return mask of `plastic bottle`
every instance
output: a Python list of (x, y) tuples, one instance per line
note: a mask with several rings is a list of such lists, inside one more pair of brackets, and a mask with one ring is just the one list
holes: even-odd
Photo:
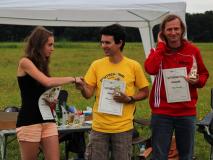
[(65, 101), (63, 104), (64, 109), (67, 111), (69, 111), (69, 107)]
[(66, 109), (65, 110), (64, 106), (61, 106), (62, 112), (62, 122), (61, 122), (64, 127), (67, 123), (68, 117), (68, 113)]
[(140, 154), (142, 155), (144, 153), (145, 149), (145, 144), (142, 144), (140, 147)]
[(56, 113), (56, 122), (59, 127), (61, 124), (62, 113), (61, 108), (59, 104), (57, 104), (56, 107), (55, 111)]
[(68, 111), (72, 113), (76, 113), (77, 111), (75, 107), (76, 106), (69, 106)]

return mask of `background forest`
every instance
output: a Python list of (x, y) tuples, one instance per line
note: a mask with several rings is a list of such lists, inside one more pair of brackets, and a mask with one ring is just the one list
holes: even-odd
[[(213, 11), (207, 11), (204, 13), (191, 14), (187, 13), (186, 16), (187, 31), (188, 39), (194, 42), (213, 42)], [(99, 28), (97, 27), (46, 27), (49, 29), (53, 31), (57, 41), (90, 41), (98, 41), (97, 34), (98, 36)], [(0, 25), (0, 41), (3, 42), (16, 42), (23, 41), (24, 37), (29, 34), (29, 32), (35, 27), (33, 26), (28, 26), (6, 25)], [(139, 35), (139, 30), (136, 28), (127, 27), (126, 29), (128, 34), (127, 41), (130, 42), (140, 42), (141, 40), (140, 33)], [(153, 31), (155, 34), (155, 40), (159, 29), (159, 25), (158, 25), (154, 27)]]

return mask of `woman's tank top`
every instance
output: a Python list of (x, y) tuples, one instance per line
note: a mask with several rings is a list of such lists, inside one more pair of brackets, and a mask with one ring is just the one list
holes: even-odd
[(18, 127), (23, 126), (41, 123), (48, 122), (54, 122), (54, 120), (43, 120), (38, 106), (38, 101), (41, 94), (45, 92), (46, 88), (43, 86), (37, 81), (27, 74), (27, 75), (21, 77), (17, 77), (20, 90), (21, 94), (21, 97), (22, 105), (20, 110), (19, 113), (16, 126)]

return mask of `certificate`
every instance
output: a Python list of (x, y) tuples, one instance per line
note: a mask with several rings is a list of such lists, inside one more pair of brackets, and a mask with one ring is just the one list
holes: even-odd
[(188, 83), (185, 79), (184, 76), (185, 78), (187, 74), (186, 67), (179, 67), (181, 68), (163, 69), (163, 75), (165, 87), (167, 100), (168, 103), (180, 102), (191, 101), (191, 97), (190, 95)]
[(43, 120), (53, 120), (55, 119), (54, 115), (56, 115), (55, 110), (56, 109), (52, 109), (49, 105), (48, 107), (47, 101), (49, 102), (53, 102), (58, 98), (61, 87), (54, 87), (44, 92), (40, 97), (38, 103), (40, 112), (42, 116)]
[(123, 107), (123, 103), (119, 103), (115, 101), (114, 102), (113, 95), (115, 92), (116, 91), (124, 92), (125, 90), (126, 85), (125, 82), (116, 80), (111, 80), (103, 79), (101, 87), (100, 100), (99, 98), (98, 112), (121, 116), (122, 115)]

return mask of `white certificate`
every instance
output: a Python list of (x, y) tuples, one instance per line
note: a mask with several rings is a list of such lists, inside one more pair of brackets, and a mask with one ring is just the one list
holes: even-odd
[(191, 101), (191, 97), (190, 95), (188, 83), (185, 79), (184, 76), (185, 78), (187, 74), (186, 67), (179, 67), (181, 68), (163, 69), (163, 75), (165, 86), (167, 101), (169, 103), (180, 102)]
[(125, 92), (125, 88), (126, 86), (125, 82), (116, 80), (111, 80), (103, 79), (101, 89), (100, 97), (99, 101), (98, 112), (107, 113), (107, 114), (120, 115), (120, 116), (122, 115), (123, 107), (123, 103), (119, 103), (115, 101), (114, 102), (113, 95), (115, 91)]
[(55, 110), (50, 108), (46, 102), (46, 101), (50, 102), (54, 102), (54, 100), (56, 100), (58, 98), (61, 87), (54, 87), (44, 92), (40, 97), (38, 103), (40, 112), (42, 116), (43, 120), (54, 120)]

